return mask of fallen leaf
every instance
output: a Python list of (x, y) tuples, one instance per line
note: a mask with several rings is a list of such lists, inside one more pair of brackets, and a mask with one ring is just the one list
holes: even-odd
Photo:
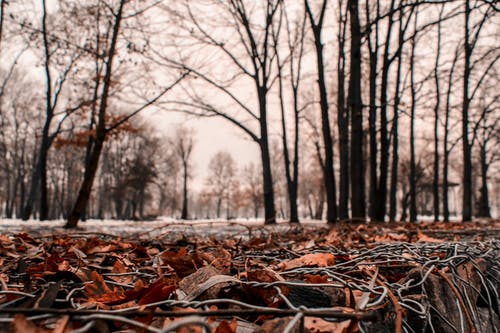
[(238, 326), (236, 318), (234, 318), (230, 321), (232, 322), (229, 322), (225, 320), (221, 321), (221, 322), (218, 326), (215, 331), (215, 333), (236, 333), (237, 331), (237, 326)]
[(42, 328), (37, 327), (34, 323), (26, 319), (26, 317), (22, 314), (15, 314), (14, 319), (11, 323), (11, 328), (10, 332), (13, 333), (50, 333), (50, 331)]
[(330, 253), (313, 253), (311, 254), (307, 254), (301, 257), (280, 263), (278, 266), (280, 270), (290, 270), (301, 267), (327, 267), (335, 265), (335, 256)]
[(351, 330), (351, 320), (347, 320), (339, 322), (331, 322), (319, 318), (307, 317), (304, 320), (304, 327), (308, 329), (312, 333), (353, 333), (358, 331), (357, 325)]
[(436, 243), (440, 243), (445, 242), (441, 239), (437, 239), (426, 235), (420, 231), (418, 231), (417, 238), (417, 242), (423, 242)]

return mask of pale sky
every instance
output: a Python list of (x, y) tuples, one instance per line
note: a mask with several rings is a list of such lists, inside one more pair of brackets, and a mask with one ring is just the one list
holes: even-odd
[(241, 131), (227, 121), (217, 117), (209, 118), (195, 118), (191, 116), (186, 116), (179, 113), (173, 113), (162, 111), (154, 111), (147, 117), (149, 122), (153, 124), (163, 134), (167, 136), (173, 134), (176, 126), (181, 125), (194, 129), (196, 133), (196, 141), (193, 154), (194, 176), (191, 182), (194, 189), (199, 190), (202, 188), (208, 175), (208, 165), (213, 155), (221, 150), (229, 152), (236, 162), (239, 168), (251, 162), (260, 163), (259, 149), (256, 143), (246, 138)]

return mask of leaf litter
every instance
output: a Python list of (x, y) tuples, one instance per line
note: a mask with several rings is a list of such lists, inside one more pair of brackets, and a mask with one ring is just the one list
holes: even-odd
[(217, 233), (214, 226), (191, 225), (181, 232), (179, 227), (172, 233), (168, 224), (140, 233), (117, 235), (105, 233), (30, 230), (24, 232), (0, 234), (0, 331), (11, 332), (214, 332), (218, 333), (285, 332), (343, 333), (362, 332), (481, 332), (495, 332), (499, 325), (499, 221), (477, 221), (473, 223), (367, 224), (339, 224), (331, 228), (303, 225), (280, 225), (276, 227), (261, 227), (233, 224)]

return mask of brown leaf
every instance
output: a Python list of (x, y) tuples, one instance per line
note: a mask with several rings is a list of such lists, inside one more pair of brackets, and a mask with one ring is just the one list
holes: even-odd
[(238, 324), (236, 318), (232, 318), (231, 322), (224, 320), (219, 324), (215, 331), (215, 333), (236, 333)]
[(11, 323), (11, 328), (10, 332), (13, 333), (49, 333), (51, 332), (47, 330), (42, 328), (37, 327), (33, 322), (27, 320), (25, 316), (22, 314), (15, 314), (14, 319)]
[(208, 264), (213, 266), (219, 270), (224, 274), (228, 274), (231, 264), (231, 260), (232, 258), (230, 252), (224, 249), (221, 245), (215, 248), (205, 252), (199, 252), (199, 256), (207, 262)]
[(149, 286), (137, 304), (144, 305), (149, 304), (165, 300), (169, 297), (172, 292), (178, 288), (173, 285), (168, 285), (166, 280), (160, 279)]
[(112, 290), (108, 287), (103, 278), (98, 272), (92, 270), (91, 275), (92, 282), (91, 284), (87, 284), (85, 285), (85, 289), (88, 295), (91, 296), (100, 296), (105, 294), (112, 293)]
[(178, 276), (182, 278), (191, 274), (197, 270), (197, 268), (202, 267), (202, 261), (196, 253), (192, 254), (188, 254), (187, 249), (183, 247), (177, 252), (166, 251), (160, 256), (163, 262), (171, 266), (176, 272)]
[[(283, 299), (279, 297), (277, 291), (273, 288), (256, 287), (247, 285), (243, 285), (243, 286), (250, 296), (257, 297), (270, 307), (278, 307), (283, 301)], [(270, 269), (266, 268), (267, 269), (255, 270), (250, 270), (246, 272), (247, 277), (248, 281), (266, 282), (270, 282), (283, 281), (283, 278), (277, 273)], [(280, 286), (281, 292), (286, 296), (290, 293), (289, 288), (285, 286)]]
[(426, 235), (420, 231), (418, 231), (417, 238), (417, 242), (422, 242), (437, 243), (441, 243), (444, 241), (441, 239), (437, 239)]
[(353, 333), (358, 331), (356, 324), (354, 328), (351, 328), (351, 320), (347, 320), (339, 322), (330, 322), (319, 318), (307, 317), (304, 320), (304, 327), (310, 330), (311, 333)]
[(324, 267), (333, 266), (335, 263), (335, 256), (330, 253), (310, 253), (312, 254), (307, 254), (301, 257), (280, 263), (278, 266), (281, 270), (289, 270), (301, 267)]

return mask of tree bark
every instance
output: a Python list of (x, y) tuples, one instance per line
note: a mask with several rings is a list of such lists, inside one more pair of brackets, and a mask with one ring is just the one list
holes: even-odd
[[(380, 205), (380, 198), (378, 195), (378, 167), (377, 128), (377, 114), (376, 103), (377, 81), (378, 53), (379, 44), (378, 40), (379, 30), (379, 3), (377, 0), (377, 15), (375, 23), (375, 45), (372, 45), (371, 28), (367, 30), (367, 43), (369, 54), (369, 140), (370, 160), (369, 183), (369, 216), (371, 221), (375, 221), (380, 220), (377, 207)], [(365, 5), (366, 9), (366, 18), (368, 22), (370, 22), (369, 5), (370, 1), (367, 0)]]
[(351, 159), (350, 163), (351, 179), (351, 214), (353, 218), (365, 220), (365, 180), (364, 167), (363, 144), (363, 119), (361, 83), (361, 30), (359, 18), (358, 0), (349, 0), (348, 4), (350, 15), (351, 43), (350, 69), (349, 92), (349, 110), (351, 118)]
[(340, 1), (339, 6), (340, 16), (339, 14), (338, 41), (337, 79), (337, 118), (339, 137), (339, 163), (340, 167), (339, 192), (339, 220), (345, 220), (349, 219), (349, 132), (349, 109), (346, 105), (345, 100), (345, 69), (346, 63), (345, 46), (347, 23), (347, 7), (344, 13), (344, 1)]
[(463, 85), (462, 108), (462, 143), (463, 165), (462, 175), (463, 181), (462, 204), (462, 221), (470, 221), (472, 218), (472, 173), (471, 150), (468, 134), (469, 116), (469, 102), (470, 104), (469, 93), (470, 61), (472, 54), (472, 48), (469, 39), (469, 22), (471, 9), (469, 1), (465, 1), (464, 41), (464, 64)]
[(409, 177), (410, 191), (410, 209), (409, 222), (417, 222), (416, 191), (416, 167), (415, 144), (415, 124), (416, 102), (415, 72), (415, 61), (416, 39), (418, 12), (418, 10), (414, 20), (414, 34), (411, 43), (412, 45), (410, 59), (410, 73), (411, 95), (410, 127), (410, 173)]
[(440, 89), (439, 70), (441, 47), (441, 21), (444, 9), (444, 5), (442, 5), (437, 28), (437, 45), (434, 71), (434, 75), (436, 94), (436, 100), (434, 108), (434, 164), (433, 171), (434, 169), (433, 182), (433, 200), (434, 220), (439, 222), (440, 216), (440, 207), (439, 184), (440, 163), (439, 148), (439, 114), (441, 102)]
[(486, 142), (480, 145), (480, 153), (481, 175), (481, 183), (479, 204), (478, 211), (478, 217), (490, 218), (491, 216), (489, 203), (488, 182), (488, 171), (489, 165), (487, 159), (487, 151)]
[(187, 180), (188, 178), (187, 161), (183, 161), (183, 200), (181, 214), (181, 219), (183, 220), (187, 220), (188, 218), (188, 193)]
[(404, 34), (405, 30), (403, 27), (403, 13), (400, 12), (399, 21), (398, 49), (396, 54), (397, 64), (394, 98), (392, 132), (392, 158), (391, 173), (390, 198), (389, 221), (394, 222), (396, 221), (397, 207), (397, 192), (398, 172), (399, 156), (398, 152), (399, 148), (399, 116), (400, 94), (400, 88), (402, 64), (402, 52), (404, 40)]

